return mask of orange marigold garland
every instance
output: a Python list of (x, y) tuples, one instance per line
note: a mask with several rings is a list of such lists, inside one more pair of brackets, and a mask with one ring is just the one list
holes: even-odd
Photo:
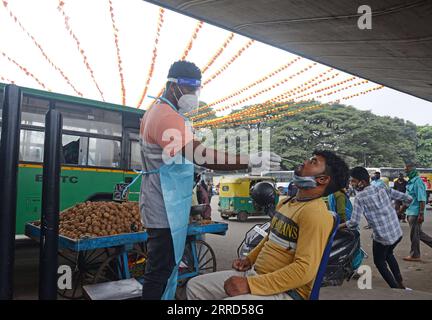
[(22, 71), (28, 76), (30, 77), (37, 82), (40, 86), (46, 90), (51, 91), (51, 89), (49, 88), (38, 78), (25, 67), (20, 64), (15, 60), (2, 51), (0, 51), (3, 57), (4, 57), (8, 60), (14, 64)]
[(326, 74), (331, 72), (335, 69), (331, 68), (324, 72), (310, 79), (302, 84), (279, 95), (270, 99), (263, 103), (246, 109), (240, 110), (236, 113), (226, 116), (230, 118), (237, 117), (242, 117), (246, 114), (250, 114), (251, 112), (258, 111), (262, 111), (263, 109), (267, 109), (273, 107), (276, 103), (289, 96), (290, 97), (296, 96), (299, 93), (306, 91), (315, 86), (329, 80), (333, 79), (339, 75), (339, 73), (327, 78), (322, 79)]
[(331, 72), (335, 69), (331, 68), (324, 72), (310, 79), (302, 84), (279, 95), (270, 99), (263, 103), (246, 109), (240, 110), (238, 112), (216, 119), (210, 121), (214, 122), (219, 120), (224, 121), (227, 119), (242, 117), (246, 114), (253, 112), (271, 107), (278, 101), (289, 96), (293, 96), (296, 92), (296, 94), (307, 90), (312, 87), (321, 83), (337, 77), (340, 74), (338, 73), (333, 76), (326, 79), (322, 79), (326, 74)]
[(8, 12), (10, 17), (14, 20), (25, 34), (31, 39), (33, 43), (39, 50), (43, 56), (47, 61), (54, 69), (60, 73), (63, 78), (68, 84), (75, 92), (78, 96), (83, 96), (83, 94), (79, 91), (76, 88), (65, 74), (62, 69), (55, 64), (48, 56), (45, 52), (42, 47), (36, 39), (28, 31), (22, 24), (16, 15), (9, 9), (7, 1), (2, 1), (3, 5)]
[[(327, 104), (338, 103), (342, 100), (346, 100), (366, 94), (384, 88), (384, 86), (380, 85), (379, 86), (365, 90), (361, 92), (344, 97), (325, 104), (318, 104), (310, 106), (301, 107), (293, 111), (289, 111), (278, 114), (273, 114), (259, 119), (255, 119), (246, 121), (241, 121), (236, 123), (230, 126), (246, 125), (249, 124), (253, 124), (265, 122), (271, 120), (277, 120), (282, 118), (286, 116), (293, 115), (305, 111), (318, 109), (322, 108)], [(294, 105), (293, 104), (278, 107), (281, 109), (292, 106)], [(216, 125), (211, 127), (217, 127)]]
[[(198, 21), (198, 22), (190, 39), (188, 43), (185, 48), (180, 60), (185, 60), (189, 54), (193, 46), (194, 42), (197, 38), (198, 34), (202, 28), (204, 23), (202, 21)], [(165, 88), (163, 87), (162, 87), (157, 95), (157, 97), (160, 97), (163, 93)], [(154, 99), (153, 101), (147, 108), (151, 106), (154, 102)]]
[(164, 15), (165, 11), (162, 7), (159, 10), (159, 16), (157, 24), (157, 29), (154, 43), (153, 52), (150, 68), (147, 77), (145, 84), (145, 87), (143, 91), (139, 101), (136, 108), (140, 108), (146, 96), (150, 82), (152, 78), (154, 70), (155, 62), (156, 62), (160, 33), (164, 20)]
[(111, 0), (108, 0), (109, 4), (110, 15), (111, 19), (114, 38), (114, 40), (116, 48), (117, 61), (120, 79), (121, 86), (122, 100), (122, 104), (126, 106), (126, 92), (123, 73), (122, 62), (119, 45), (119, 35), (118, 37), (119, 30), (116, 26), (113, 4)]
[[(275, 104), (276, 99), (273, 98), (271, 101), (270, 100), (262, 104), (242, 110), (241, 114), (235, 114), (231, 115), (227, 118), (222, 118), (220, 122), (234, 122), (241, 118), (242, 119), (249, 117), (249, 118), (263, 116), (278, 112), (292, 105), (292, 100), (287, 102), (288, 101), (282, 101), (278, 103), (289, 103), (284, 105), (271, 108), (271, 109), (261, 107), (268, 105), (271, 102), (270, 106)], [(353, 87), (368, 83), (368, 80), (364, 80), (356, 84), (346, 86), (339, 89), (310, 99), (310, 101), (313, 101), (324, 96), (332, 95), (338, 92), (346, 90)], [(343, 84), (350, 81), (350, 79), (346, 79), (348, 80), (341, 81), (340, 84)], [(294, 96), (293, 98), (298, 99), (303, 96), (298, 97)], [(334, 85), (327, 87), (332, 89)]]
[(234, 37), (234, 33), (230, 33), (229, 35), (222, 45), (213, 56), (201, 70), (202, 74), (204, 74), (213, 64), (222, 53), (227, 47)]
[[(229, 122), (234, 122), (244, 118), (249, 117), (249, 118), (258, 116), (267, 115), (274, 112), (285, 108), (290, 105), (286, 105), (274, 107), (277, 104), (283, 103), (287, 103), (287, 101), (282, 101), (282, 97), (286, 99), (287, 95), (285, 93), (274, 98), (268, 100), (262, 104), (250, 107), (246, 109), (240, 110), (239, 112), (215, 119), (207, 121), (203, 121), (196, 124), (196, 126), (212, 124), (222, 122), (226, 123)], [(341, 88), (335, 91), (330, 92), (310, 99), (312, 101), (322, 97), (331, 95), (341, 91), (343, 91), (353, 87), (368, 83), (370, 81), (364, 80), (358, 83)], [(328, 90), (342, 84), (348, 83), (354, 79), (359, 79), (355, 77), (353, 77), (316, 91), (323, 91)], [(288, 102), (291, 104), (293, 99), (298, 99), (308, 95), (298, 96), (290, 93), (291, 99), (292, 100)], [(296, 92), (297, 94), (301, 92), (309, 89), (309, 86), (299, 91), (298, 92), (296, 87), (288, 92)], [(330, 69), (323, 73), (313, 79), (321, 78), (324, 74), (333, 70), (334, 69)], [(318, 84), (333, 78), (339, 74), (335, 75), (317, 83)], [(306, 84), (301, 84), (303, 85), (297, 87), (302, 87)], [(310, 79), (309, 81), (305, 83), (311, 83)]]
[(1, 75), (0, 74), (0, 78), (3, 82), (12, 83), (10, 84), (15, 84), (15, 83), (14, 81), (7, 78)]
[(185, 60), (189, 54), (193, 46), (194, 42), (197, 38), (198, 34), (203, 26), (203, 22), (202, 21), (198, 21), (197, 25), (195, 28), (191, 38), (188, 43), (184, 51), (180, 60)]
[(97, 82), (94, 75), (94, 72), (89, 63), (86, 55), (84, 50), (81, 47), (80, 41), (78, 39), (76, 35), (73, 31), (69, 23), (69, 19), (71, 19), (67, 15), (64, 9), (64, 5), (65, 5), (64, 1), (60, 0), (57, 8), (63, 17), (64, 21), (65, 27), (69, 34), (73, 39), (74, 40), (79, 53), (82, 56), (83, 62), (91, 76), (92, 80), (100, 94), (101, 97), (104, 102), (105, 100), (104, 95)]
[(261, 78), (247, 85), (231, 94), (224, 97), (218, 100), (201, 107), (187, 114), (187, 116), (197, 113), (203, 110), (211, 107), (215, 105), (226, 101), (234, 97), (243, 93), (257, 85), (267, 80), (288, 68), (289, 67), (293, 64), (301, 59), (301, 57), (297, 57), (287, 63), (272, 71), (267, 74)]
[(289, 81), (303, 73), (311, 69), (315, 66), (317, 65), (317, 63), (313, 63), (295, 73), (279, 81), (274, 84), (263, 89), (247, 97), (230, 104), (231, 105), (220, 107), (212, 111), (193, 117), (192, 116), (192, 120), (195, 120), (203, 118), (218, 111), (223, 111), (239, 105), (256, 97), (262, 94), (270, 91)]
[(253, 44), (255, 40), (250, 40), (234, 55), (233, 55), (231, 59), (226, 63), (217, 71), (211, 76), (210, 76), (208, 80), (207, 80), (203, 83), (203, 87), (210, 83), (213, 80), (222, 73), (234, 62)]

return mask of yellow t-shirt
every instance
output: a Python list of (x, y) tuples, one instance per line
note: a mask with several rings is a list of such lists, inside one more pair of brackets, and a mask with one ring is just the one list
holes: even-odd
[(320, 198), (305, 202), (300, 202), (293, 199), (286, 203), (280, 202), (276, 214), (273, 216), (269, 233), (248, 256), (258, 275), (248, 277), (248, 282), (252, 295), (272, 295), (281, 293), (294, 289), (305, 299), (309, 298), (322, 256), (333, 226), (333, 217), (329, 212), (323, 200)]

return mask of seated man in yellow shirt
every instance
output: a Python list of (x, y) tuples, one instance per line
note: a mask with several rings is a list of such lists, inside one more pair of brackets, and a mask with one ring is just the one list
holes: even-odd
[(204, 300), (221, 299), (267, 299), (276, 300), (309, 299), (322, 256), (330, 235), (334, 221), (321, 197), (326, 196), (346, 186), (349, 176), (349, 170), (347, 164), (339, 157), (330, 151), (315, 151), (310, 159), (304, 161), (295, 171), (294, 182), (298, 188), (298, 192), (296, 196), (280, 202), (272, 219), (269, 233), (247, 257), (235, 260), (232, 265), (234, 270), (222, 271), (195, 277), (188, 282), (186, 290), (187, 298), (191, 300), (200, 299)]

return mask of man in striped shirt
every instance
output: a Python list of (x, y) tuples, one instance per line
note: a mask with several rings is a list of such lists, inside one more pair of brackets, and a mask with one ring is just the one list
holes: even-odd
[(397, 214), (392, 204), (392, 200), (397, 200), (402, 201), (405, 205), (411, 203), (412, 199), (409, 195), (386, 187), (385, 185), (371, 185), (369, 175), (366, 169), (362, 167), (356, 167), (351, 170), (351, 184), (358, 192), (355, 199), (351, 219), (340, 226), (343, 227), (353, 228), (358, 226), (362, 215), (365, 217), (373, 232), (373, 249), (374, 263), (384, 279), (391, 288), (404, 288), (400, 271), (399, 266), (393, 252), (395, 248), (402, 238), (402, 231)]

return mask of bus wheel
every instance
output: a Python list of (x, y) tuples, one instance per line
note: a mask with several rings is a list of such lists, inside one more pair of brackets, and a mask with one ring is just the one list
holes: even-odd
[(224, 220), (228, 220), (229, 218), (229, 216), (221, 214), (221, 218)]
[(249, 216), (247, 212), (245, 211), (240, 211), (237, 215), (237, 217), (238, 221), (242, 222), (246, 222), (248, 220), (248, 216)]

